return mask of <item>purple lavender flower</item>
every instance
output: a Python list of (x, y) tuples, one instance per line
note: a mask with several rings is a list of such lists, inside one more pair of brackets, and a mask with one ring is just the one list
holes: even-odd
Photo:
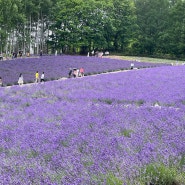
[(92, 76), (88, 77), (47, 82), (43, 84), (33, 84), (20, 87), (16, 86), (0, 89), (0, 154), (1, 159), (0, 164), (1, 169), (0, 180), (0, 184), (51, 184), (55, 185), (64, 184), (105, 184), (112, 178), (116, 181), (125, 184), (129, 182), (133, 184), (136, 183), (142, 170), (149, 164), (158, 163), (168, 166), (172, 166), (177, 169), (179, 174), (184, 174), (185, 134), (185, 125), (184, 118), (185, 107), (184, 80), (185, 66), (180, 66), (176, 67), (166, 66), (162, 67)]

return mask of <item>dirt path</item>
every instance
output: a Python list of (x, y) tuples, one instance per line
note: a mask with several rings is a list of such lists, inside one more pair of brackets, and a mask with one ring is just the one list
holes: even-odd
[(124, 59), (120, 56), (111, 55), (107, 56), (103, 56), (103, 58), (107, 58), (116, 59), (122, 60)]
[[(110, 72), (105, 72), (97, 74), (93, 74), (82, 77), (70, 78), (66, 77), (62, 77), (58, 79), (54, 80), (51, 81), (58, 81), (70, 79), (73, 79), (80, 78), (78, 79), (91, 76), (96, 76), (108, 74), (115, 73), (125, 72), (138, 70), (139, 69), (135, 68), (132, 70), (118, 70)], [(30, 86), (42, 84), (49, 82), (50, 81), (45, 81), (47, 82), (32, 83), (26, 83), (22, 85), (17, 85), (5, 86), (2, 88), (10, 88), (14, 86), (24, 87), (25, 86)], [(140, 70), (142, 70), (141, 68)]]

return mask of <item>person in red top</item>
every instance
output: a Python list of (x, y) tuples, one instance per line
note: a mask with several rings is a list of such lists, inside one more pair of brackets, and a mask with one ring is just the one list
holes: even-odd
[(84, 70), (81, 66), (80, 71), (80, 76), (83, 77), (84, 75)]

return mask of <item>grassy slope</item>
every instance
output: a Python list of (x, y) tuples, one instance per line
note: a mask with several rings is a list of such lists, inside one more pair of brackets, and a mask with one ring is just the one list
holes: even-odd
[[(169, 64), (173, 63), (175, 66), (176, 64), (176, 60), (163, 59), (155, 58), (144, 57), (128, 56), (123, 56), (111, 55), (107, 57), (118, 59), (129, 60), (133, 61), (137, 60), (135, 61), (147, 62), (162, 63), (171, 63)], [(185, 62), (185, 61), (178, 61), (178, 64), (181, 64)]]

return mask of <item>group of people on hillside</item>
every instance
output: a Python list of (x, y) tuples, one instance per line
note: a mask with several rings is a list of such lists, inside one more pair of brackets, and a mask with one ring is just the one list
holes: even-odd
[[(35, 73), (35, 83), (44, 82), (45, 82), (45, 76), (44, 71), (41, 75), (41, 77), (38, 71)], [(18, 80), (18, 84), (21, 85), (23, 85), (24, 81), (22, 73), (20, 73)]]
[[(42, 82), (44, 82), (44, 71), (42, 74), (40, 79), (39, 76), (38, 70), (35, 75), (35, 83)], [(22, 74), (21, 72), (18, 78), (18, 83), (19, 85), (23, 85), (24, 81), (24, 79)], [(1, 76), (0, 79), (0, 86), (3, 87), (3, 81)]]
[(13, 52), (12, 55), (12, 59), (19, 57), (17, 56), (22, 57), (23, 55), (23, 51), (19, 51), (17, 54), (17, 52)]
[(110, 54), (109, 51), (101, 52), (103, 51), (97, 51), (99, 50), (95, 51), (94, 50), (89, 53), (88, 51), (87, 57), (89, 57), (91, 53), (91, 56), (93, 56), (102, 58), (104, 56), (102, 55), (107, 56)]
[(68, 77), (71, 78), (72, 77), (76, 78), (77, 77), (83, 77), (84, 75), (84, 68), (81, 67), (80, 69), (76, 68), (70, 68), (69, 71)]
[[(74, 78), (79, 77), (83, 77), (84, 75), (84, 68), (81, 67), (80, 69), (76, 68), (70, 68), (69, 72), (68, 76), (69, 74), (69, 78), (74, 77)], [(46, 73), (42, 72), (41, 76), (38, 71), (36, 71), (35, 76), (35, 81), (33, 82), (37, 83), (41, 82), (45, 82), (45, 74)], [(20, 73), (18, 79), (18, 85), (20, 85), (20, 86), (24, 84), (24, 78), (22, 73)], [(0, 79), (0, 86), (3, 86), (3, 81), (1, 76)]]

